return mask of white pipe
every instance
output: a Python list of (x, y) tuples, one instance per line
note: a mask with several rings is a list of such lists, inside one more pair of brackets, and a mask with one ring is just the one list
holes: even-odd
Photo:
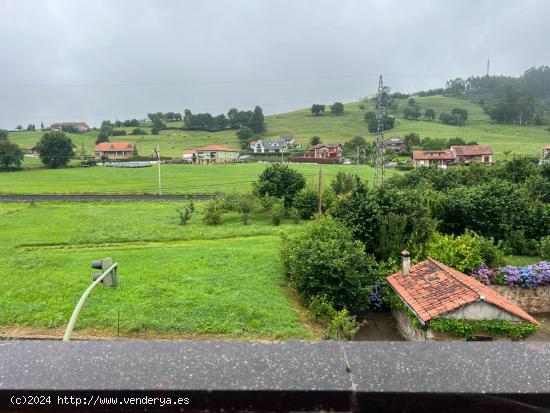
[(116, 262), (110, 267), (99, 277), (88, 287), (81, 297), (74, 310), (67, 326), (63, 339), (63, 341), (69, 341), (75, 325), (78, 316), (83, 306), (85, 301), (91, 292), (110, 272), (116, 268), (118, 264)]

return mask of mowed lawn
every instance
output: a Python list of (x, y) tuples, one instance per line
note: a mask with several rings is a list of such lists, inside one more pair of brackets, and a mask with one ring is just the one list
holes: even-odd
[(49, 330), (61, 334), (77, 302), (97, 271), (90, 268), (91, 260), (109, 256), (119, 263), (119, 288), (96, 287), (78, 318), (76, 332), (95, 335), (121, 335), (185, 337), (190, 336), (218, 336), (252, 338), (311, 338), (312, 334), (300, 322), (296, 307), (285, 293), (285, 279), (281, 272), (279, 253), (282, 232), (290, 232), (300, 227), (285, 221), (280, 227), (273, 227), (261, 213), (254, 214), (249, 225), (243, 227), (237, 214), (226, 214), (220, 227), (207, 226), (202, 220), (202, 203), (196, 203), (196, 210), (190, 223), (186, 227), (178, 226), (177, 203), (39, 203), (34, 207), (28, 205), (0, 204), (0, 244), (2, 248), (0, 259), (0, 331), (18, 328)]
[[(158, 194), (158, 170), (156, 165), (146, 168), (111, 168), (101, 166), (86, 168), (37, 169), (0, 173), (0, 193), (43, 194), (93, 193), (100, 194)], [(161, 165), (163, 194), (206, 194), (239, 192), (243, 193), (251, 191), (253, 182), (257, 181), (259, 175), (267, 166), (262, 163), (252, 163), (248, 164), (202, 165)], [(309, 185), (318, 186), (320, 166), (315, 164), (292, 164), (290, 167), (303, 173)], [(323, 165), (324, 182), (327, 186), (339, 171), (355, 173), (356, 165)], [(360, 165), (359, 170), (360, 177), (372, 182), (375, 170), (367, 165)], [(399, 172), (387, 170), (387, 177)]]

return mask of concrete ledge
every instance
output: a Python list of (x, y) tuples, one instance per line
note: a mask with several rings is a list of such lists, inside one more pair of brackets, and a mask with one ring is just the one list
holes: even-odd
[[(468, 411), (533, 411), (530, 406), (550, 406), (550, 343), (481, 343), (447, 342), (443, 343), (296, 341), (274, 342), (226, 341), (76, 341), (72, 342), (44, 341), (0, 341), (0, 409), (16, 411), (8, 399), (14, 395), (45, 394), (75, 396), (157, 396), (189, 397), (190, 403), (183, 410), (263, 410), (284, 411), (293, 410), (378, 411)], [(140, 411), (181, 411), (182, 406), (138, 406)], [(74, 406), (41, 406), (40, 411), (74, 410)], [(86, 406), (86, 410), (105, 411), (105, 406)], [(109, 405), (108, 411), (128, 411), (128, 405), (114, 409)]]

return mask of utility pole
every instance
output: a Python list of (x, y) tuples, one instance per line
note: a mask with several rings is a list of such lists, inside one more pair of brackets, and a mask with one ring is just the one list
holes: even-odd
[(158, 175), (158, 183), (159, 195), (162, 195), (161, 175), (161, 171), (160, 168), (161, 164), (160, 153), (160, 147), (158, 143), (157, 146), (157, 150), (156, 148), (157, 156)]
[(384, 89), (382, 75), (380, 75), (379, 80), (377, 106), (377, 114), (376, 116), (378, 121), (377, 136), (375, 155), (374, 185), (377, 186), (379, 182), (383, 185), (384, 181), (385, 168), (384, 153), (384, 129), (385, 111), (383, 95)]
[(486, 75), (489, 76), (490, 70), (490, 59), (488, 59), (487, 62), (487, 66)]
[(357, 146), (356, 149), (356, 175), (358, 178), (359, 174), (359, 146)]
[(322, 205), (323, 185), (323, 171), (322, 164), (320, 164), (319, 175), (319, 191), (318, 210), (319, 214), (322, 214)]

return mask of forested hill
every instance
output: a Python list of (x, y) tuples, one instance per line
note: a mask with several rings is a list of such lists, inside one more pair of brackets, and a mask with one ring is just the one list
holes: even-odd
[(550, 123), (550, 66), (541, 66), (537, 68), (533, 67), (526, 70), (520, 77), (502, 76), (472, 76), (465, 79), (457, 78), (447, 81), (445, 87), (415, 93), (419, 96), (441, 95), (469, 99), (473, 102), (481, 105), (493, 121), (498, 123), (528, 125), (542, 125)]

